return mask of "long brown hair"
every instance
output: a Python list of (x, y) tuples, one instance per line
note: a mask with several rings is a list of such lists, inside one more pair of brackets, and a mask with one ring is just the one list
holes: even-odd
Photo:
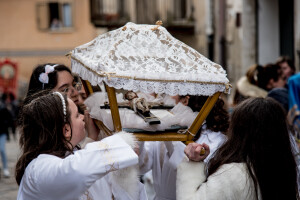
[(295, 161), (292, 153), (287, 124), (285, 114), (283, 108), (275, 101), (271, 98), (249, 98), (237, 106), (232, 114), (231, 121), (228, 133), (228, 141), (220, 147), (216, 152), (214, 157), (209, 161), (208, 168), (208, 175), (211, 175), (217, 171), (220, 166), (230, 163), (246, 163), (248, 171), (254, 182), (257, 198), (259, 187), (263, 199), (299, 199), (297, 184), (297, 170)]
[(19, 141), (22, 153), (21, 157), (17, 161), (15, 172), (15, 177), (18, 184), (20, 184), (22, 178), (26, 168), (30, 162), (41, 154), (51, 154), (60, 157), (64, 157), (67, 152), (73, 152), (72, 144), (63, 136), (63, 128), (65, 124), (71, 124), (70, 117), (70, 112), (68, 108), (68, 102), (66, 96), (63, 95), (66, 106), (66, 116), (64, 120), (64, 117), (62, 101), (58, 95), (48, 91), (44, 90), (26, 98), (24, 102), (30, 102), (23, 106), (19, 118), (20, 131), (21, 135)]

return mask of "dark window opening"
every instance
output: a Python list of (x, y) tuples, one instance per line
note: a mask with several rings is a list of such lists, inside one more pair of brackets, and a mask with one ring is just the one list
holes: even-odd
[(52, 2), (50, 3), (38, 3), (37, 6), (37, 16), (38, 28), (41, 30), (53, 30), (51, 31), (64, 30), (65, 28), (69, 28), (73, 27), (72, 14), (72, 4), (67, 2), (63, 3), (57, 2)]

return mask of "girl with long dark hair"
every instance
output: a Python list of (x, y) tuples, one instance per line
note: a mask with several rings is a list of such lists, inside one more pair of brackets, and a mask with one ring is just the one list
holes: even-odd
[[(185, 152), (190, 161), (186, 161), (182, 163), (177, 170), (177, 199), (249, 199), (299, 199), (297, 184), (297, 170), (295, 161), (292, 153), (288, 130), (285, 114), (282, 108), (277, 102), (270, 98), (251, 98), (246, 100), (236, 107), (232, 115), (229, 129), (227, 142), (217, 150), (214, 156), (207, 165), (207, 175), (205, 165), (202, 161), (206, 158), (209, 153), (209, 146), (205, 144), (198, 144), (194, 143), (190, 144), (186, 147)], [(206, 150), (205, 155), (200, 155), (201, 147)]]
[(16, 180), (19, 185), (18, 200), (29, 199), (33, 200), (48, 199), (62, 199), (66, 200), (83, 199), (111, 199), (113, 194), (117, 200), (121, 195), (126, 199), (141, 199), (138, 194), (138, 190), (131, 193), (125, 191), (122, 187), (114, 188), (107, 182), (106, 178), (111, 178), (112, 184), (115, 185), (113, 181), (117, 182), (119, 176), (105, 176), (110, 172), (125, 168), (137, 164), (138, 160), (137, 156), (133, 150), (135, 146), (135, 140), (133, 136), (127, 133), (118, 133), (99, 141), (88, 144), (85, 149), (79, 150), (78, 143), (85, 137), (84, 128), (85, 123), (83, 116), (79, 113), (77, 108), (73, 101), (58, 92), (51, 92), (43, 91), (27, 97), (29, 103), (23, 106), (20, 122), (20, 137), (21, 155), (16, 165)]

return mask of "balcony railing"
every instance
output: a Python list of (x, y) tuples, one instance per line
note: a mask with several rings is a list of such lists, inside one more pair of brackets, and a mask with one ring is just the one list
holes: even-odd
[(193, 0), (166, 0), (162, 1), (154, 0), (90, 0), (91, 12), (91, 20), (94, 25), (100, 27), (119, 27), (125, 24), (126, 22), (131, 21), (141, 24), (153, 24), (159, 19), (163, 21), (165, 27), (187, 29), (194, 29), (194, 19), (193, 15), (194, 9)]
[(130, 20), (128, 13), (125, 6), (126, 1), (124, 0), (91, 0), (91, 18), (92, 24), (93, 22), (95, 26), (104, 26), (102, 27), (111, 26), (121, 26), (123, 25)]

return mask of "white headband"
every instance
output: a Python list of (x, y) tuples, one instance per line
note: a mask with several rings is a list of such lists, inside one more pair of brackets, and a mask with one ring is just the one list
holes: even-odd
[(53, 65), (45, 65), (45, 72), (41, 73), (39, 76), (39, 80), (42, 84), (43, 82), (43, 88), (41, 89), (44, 89), (44, 84), (48, 84), (49, 80), (48, 74), (52, 72), (53, 72), (55, 67), (59, 65), (57, 64)]
[(63, 110), (64, 118), (64, 122), (66, 122), (66, 105), (65, 100), (63, 96), (60, 92), (53, 92), (53, 94), (55, 94), (59, 96), (62, 102)]

